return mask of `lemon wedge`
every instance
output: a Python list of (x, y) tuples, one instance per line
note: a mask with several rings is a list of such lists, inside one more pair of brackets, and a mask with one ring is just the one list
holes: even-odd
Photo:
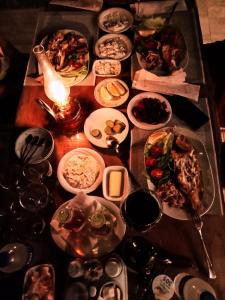
[(110, 101), (114, 98), (112, 96), (108, 91), (107, 89), (104, 85), (100, 87), (99, 94), (100, 98), (104, 101)]
[(114, 83), (115, 82), (110, 82), (112, 81), (108, 82), (106, 87), (107, 87), (108, 92), (113, 96), (118, 97), (120, 96), (120, 92), (117, 87)]

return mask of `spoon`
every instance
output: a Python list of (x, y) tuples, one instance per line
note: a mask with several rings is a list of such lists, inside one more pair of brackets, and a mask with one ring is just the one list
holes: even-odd
[(31, 153), (30, 151), (30, 155), (26, 157), (25, 162), (29, 162), (36, 152), (38, 148), (42, 146), (44, 144), (45, 140), (45, 138), (41, 137), (43, 138), (36, 137), (39, 139), (36, 139), (36, 143), (33, 144), (33, 150)]
[(21, 148), (21, 152), (20, 156), (22, 160), (24, 160), (25, 154), (26, 154), (28, 145), (30, 144), (33, 138), (33, 136), (34, 135), (30, 134), (25, 138), (25, 145), (24, 143), (22, 150)]
[(109, 148), (114, 149), (116, 153), (119, 157), (123, 163), (127, 170), (131, 180), (133, 187), (140, 188), (138, 189), (142, 188), (141, 186), (136, 179), (133, 174), (130, 170), (129, 166), (126, 159), (125, 160), (119, 148), (119, 141), (113, 136), (107, 136), (106, 139), (106, 143), (108, 147)]

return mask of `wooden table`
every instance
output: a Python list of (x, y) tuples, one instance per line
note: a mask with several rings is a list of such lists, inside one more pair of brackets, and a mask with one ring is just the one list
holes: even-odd
[[(171, 275), (176, 273), (185, 271), (199, 276), (210, 282), (215, 289), (219, 299), (225, 299), (225, 287), (224, 283), (225, 273), (225, 254), (224, 252), (225, 238), (224, 230), (225, 226), (225, 221), (224, 217), (220, 216), (207, 215), (203, 217), (204, 223), (203, 232), (208, 249), (213, 261), (217, 275), (217, 279), (213, 281), (207, 279), (205, 262), (200, 241), (191, 221), (181, 221), (173, 219), (163, 215), (161, 222), (149, 232), (144, 235), (151, 243), (175, 254), (182, 255), (190, 259), (193, 263), (193, 268), (167, 270)], [(89, 147), (98, 151), (103, 157), (107, 165), (121, 164), (120, 160), (105, 149), (98, 149), (90, 144), (82, 132), (68, 136), (54, 131), (54, 124), (34, 100), (39, 97), (47, 101), (42, 86), (24, 86), (23, 91), (18, 108), (15, 124), (19, 131), (31, 127), (43, 127), (49, 129), (53, 133), (55, 144), (55, 161), (53, 165), (56, 168), (58, 162), (64, 154), (72, 149), (79, 147)], [(48, 234), (45, 239), (39, 243), (45, 248), (47, 254), (39, 253), (37, 261), (40, 263), (48, 261), (55, 263), (56, 273), (56, 299), (61, 299), (61, 290), (63, 277), (66, 271), (65, 263), (70, 259), (66, 254), (59, 251), (52, 241)], [(71, 88), (71, 95), (78, 98), (86, 109), (88, 113), (101, 106), (95, 101), (93, 93), (94, 87), (88, 86), (76, 86)], [(56, 206), (68, 199), (72, 195), (65, 195), (61, 193), (57, 198)], [(136, 299), (133, 292), (134, 288), (133, 281), (129, 281), (129, 299)], [(19, 281), (18, 291), (21, 291), (22, 278)], [(41, 251), (38, 242), (34, 242), (35, 246)], [(99, 189), (95, 192), (100, 195), (102, 191)], [(129, 138), (124, 144), (129, 146)], [(128, 231), (127, 236), (133, 233)], [(126, 106), (121, 108), (125, 111)], [(6, 282), (9, 284), (10, 279)]]

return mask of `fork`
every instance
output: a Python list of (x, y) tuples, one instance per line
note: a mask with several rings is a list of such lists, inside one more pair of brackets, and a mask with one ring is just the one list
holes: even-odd
[(192, 219), (195, 226), (199, 234), (200, 238), (202, 244), (206, 259), (207, 267), (208, 265), (208, 275), (210, 279), (214, 279), (216, 278), (216, 274), (213, 268), (213, 266), (204, 241), (202, 233), (203, 221), (198, 213), (195, 209), (192, 209), (191, 214)]

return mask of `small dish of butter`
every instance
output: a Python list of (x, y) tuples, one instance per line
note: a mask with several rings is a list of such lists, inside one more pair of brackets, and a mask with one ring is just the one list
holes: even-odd
[(129, 192), (129, 178), (128, 173), (126, 168), (122, 166), (109, 166), (104, 169), (103, 176), (103, 181), (102, 185), (104, 198), (111, 201), (120, 201), (124, 200), (127, 196)]

